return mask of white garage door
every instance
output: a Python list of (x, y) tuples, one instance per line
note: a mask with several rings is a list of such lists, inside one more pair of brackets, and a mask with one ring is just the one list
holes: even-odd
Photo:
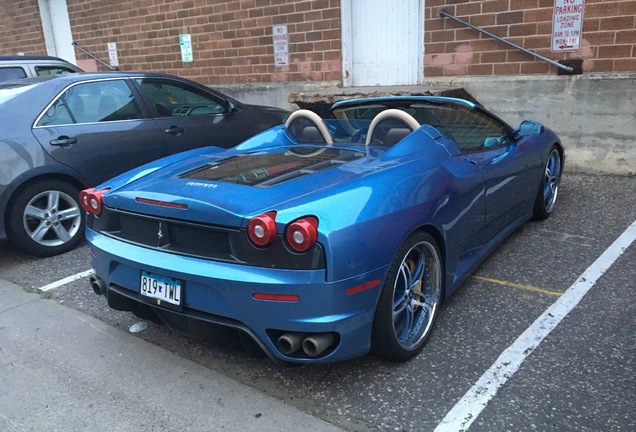
[(421, 83), (423, 79), (424, 23), (424, 0), (343, 0), (341, 4), (342, 9), (343, 73), (345, 86), (412, 85)]

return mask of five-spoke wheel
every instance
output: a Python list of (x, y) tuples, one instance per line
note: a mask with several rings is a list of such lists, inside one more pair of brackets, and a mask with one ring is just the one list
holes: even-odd
[(10, 239), (19, 247), (31, 253), (42, 256), (50, 256), (67, 251), (75, 247), (83, 239), (84, 214), (79, 205), (78, 200), (79, 191), (73, 185), (57, 180), (41, 181), (32, 184), (20, 191), (12, 205), (10, 211), (8, 229)]

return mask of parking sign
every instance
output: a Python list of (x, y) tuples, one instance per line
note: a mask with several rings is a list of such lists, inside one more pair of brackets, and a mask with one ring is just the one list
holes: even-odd
[(584, 9), (584, 0), (555, 0), (555, 4), (553, 14), (553, 24), (551, 50), (553, 52), (559, 52), (578, 51), (580, 48), (580, 43), (582, 36), (582, 32)]

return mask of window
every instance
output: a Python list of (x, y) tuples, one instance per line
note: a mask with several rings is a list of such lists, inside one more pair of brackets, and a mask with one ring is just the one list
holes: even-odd
[(75, 73), (75, 71), (69, 68), (61, 66), (35, 66), (35, 71), (38, 76), (62, 75), (71, 73)]
[(66, 106), (63, 102), (62, 99), (58, 99), (53, 105), (48, 108), (38, 123), (38, 126), (42, 126), (61, 125), (70, 124), (74, 123), (69, 111)]
[(439, 124), (428, 123), (436, 127), (448, 137), (455, 141), (463, 153), (468, 153), (487, 150), (487, 149), (501, 147), (509, 144), (509, 135), (506, 127), (494, 119), (476, 110), (455, 106), (439, 106), (430, 111), (438, 120)]
[[(463, 153), (477, 152), (508, 145), (510, 141), (509, 126), (479, 110), (459, 103), (446, 103), (438, 101), (411, 101), (398, 98), (392, 100), (382, 100), (377, 103), (359, 106), (345, 106), (332, 111), (336, 119), (340, 120), (340, 126), (338, 131), (354, 132), (353, 141), (360, 141), (359, 137), (365, 135), (372, 119), (383, 110), (391, 108), (399, 109), (411, 115), (421, 125), (429, 125), (434, 127), (443, 135), (455, 141)], [(392, 133), (392, 138), (387, 141), (393, 143), (408, 132), (400, 129), (404, 126), (398, 121), (394, 121), (392, 125), (383, 125), (382, 129), (389, 133), (390, 128), (399, 129)], [(386, 141), (380, 133), (380, 141)], [(341, 141), (340, 137), (336, 137), (336, 141)]]
[(124, 80), (108, 80), (80, 84), (70, 87), (62, 95), (43, 115), (37, 126), (45, 126), (81, 123), (90, 123), (129, 120), (142, 118), (141, 113), (128, 85)]
[(5, 81), (16, 79), (21, 79), (27, 77), (26, 71), (23, 68), (15, 66), (17, 67), (6, 67), (0, 68), (0, 82)]
[(192, 86), (173, 80), (150, 78), (139, 78), (137, 81), (145, 94), (155, 106), (159, 117), (188, 116), (208, 115), (221, 114), (226, 112), (226, 108), (223, 101)]

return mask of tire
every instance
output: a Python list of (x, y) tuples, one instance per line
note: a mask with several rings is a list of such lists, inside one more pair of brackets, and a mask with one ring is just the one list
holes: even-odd
[(51, 256), (66, 252), (76, 247), (84, 239), (85, 223), (85, 215), (78, 202), (79, 190), (68, 183), (58, 180), (34, 182), (18, 192), (9, 209), (7, 224), (7, 231), (9, 239), (19, 248), (29, 253), (40, 256)]
[(558, 194), (559, 187), (562, 174), (562, 158), (560, 153), (556, 146), (553, 146), (548, 157), (541, 182), (535, 201), (533, 213), (533, 219), (538, 220), (543, 220), (548, 218), (552, 213)]
[(400, 248), (393, 261), (379, 299), (373, 323), (372, 348), (376, 355), (389, 360), (403, 361), (413, 358), (421, 351), (430, 335), (437, 316), (442, 296), (443, 265), (437, 243), (428, 233), (418, 232), (410, 236)]

